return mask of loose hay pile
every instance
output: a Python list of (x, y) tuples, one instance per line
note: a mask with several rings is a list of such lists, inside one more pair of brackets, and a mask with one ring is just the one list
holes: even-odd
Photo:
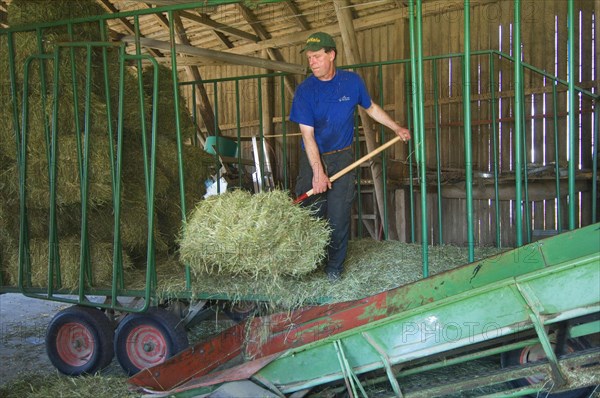
[[(318, 269), (300, 276), (291, 276), (283, 275), (279, 278), (250, 278), (239, 275), (228, 275), (208, 273), (198, 269), (194, 276), (191, 287), (192, 293), (200, 293), (204, 296), (227, 297), (232, 301), (247, 300), (263, 300), (272, 308), (283, 310), (296, 308), (304, 305), (326, 302), (339, 302), (363, 298), (422, 279), (422, 245), (395, 241), (377, 241), (369, 239), (350, 240), (343, 278), (339, 283), (333, 284), (329, 283), (323, 270)], [(429, 274), (433, 275), (467, 264), (468, 249), (449, 245), (429, 247)], [(182, 268), (178, 273), (174, 271), (175, 267), (158, 265), (158, 294), (166, 296), (173, 292), (185, 290), (185, 276)], [(478, 260), (498, 254), (503, 250), (491, 247), (480, 247), (475, 249), (475, 259)], [(137, 286), (143, 286), (141, 279)]]
[(326, 221), (314, 217), (310, 210), (293, 204), (287, 193), (279, 190), (252, 195), (244, 191), (239, 190), (208, 198), (198, 203), (185, 226), (180, 243), (180, 258), (182, 262), (188, 264), (197, 275), (244, 276), (257, 280), (275, 280), (284, 275), (291, 276), (300, 276), (315, 270), (318, 265), (325, 257), (325, 249), (329, 241), (330, 230)]
[(98, 398), (129, 397), (137, 397), (140, 395), (128, 391), (127, 377), (117, 376), (97, 375), (81, 377), (72, 377), (55, 374), (25, 374), (20, 378), (0, 386), (0, 396), (7, 398), (20, 398), (77, 397), (85, 398), (90, 397)]

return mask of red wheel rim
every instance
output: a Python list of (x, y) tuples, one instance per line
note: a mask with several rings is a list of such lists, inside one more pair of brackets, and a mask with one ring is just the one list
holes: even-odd
[(166, 359), (168, 349), (166, 340), (162, 332), (158, 329), (152, 326), (146, 325), (135, 327), (128, 336), (126, 343), (126, 349), (127, 355), (132, 364), (139, 369), (143, 369), (149, 367), (162, 363)]
[(90, 330), (80, 323), (71, 322), (63, 325), (57, 332), (56, 341), (57, 353), (61, 360), (69, 366), (78, 367), (85, 365), (91, 360), (95, 350), (95, 340)]
[[(526, 364), (540, 361), (546, 359), (546, 354), (540, 344), (536, 344), (536, 345), (525, 347), (521, 352), (519, 359), (519, 364)], [(545, 380), (546, 376), (542, 374), (526, 377), (526, 379), (530, 384), (536, 384)], [(567, 345), (566, 350), (567, 353), (574, 352), (573, 348)]]

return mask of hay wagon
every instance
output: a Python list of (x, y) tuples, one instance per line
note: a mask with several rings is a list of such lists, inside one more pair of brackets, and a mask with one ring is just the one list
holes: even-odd
[[(47, 352), (53, 364), (64, 374), (77, 375), (103, 370), (116, 356), (125, 371), (132, 375), (131, 384), (149, 394), (185, 397), (211, 393), (218, 389), (232, 397), (242, 390), (265, 396), (303, 396), (320, 388), (347, 389), (353, 397), (364, 393), (364, 384), (388, 382), (394, 396), (432, 396), (512, 382), (512, 397), (546, 390), (553, 383), (553, 391), (581, 388), (574, 396), (585, 396), (598, 381), (598, 344), (600, 301), (600, 223), (574, 230), (422, 279), (372, 294), (362, 290), (360, 299), (339, 301), (315, 290), (298, 301), (303, 307), (247, 319), (258, 303), (277, 300), (259, 282), (233, 294), (226, 287), (234, 281), (216, 277), (198, 281), (188, 265), (179, 263), (176, 253), (178, 234), (190, 208), (203, 197), (205, 179), (223, 169), (223, 157), (218, 149), (209, 154), (198, 149), (196, 120), (183, 110), (175, 55), (165, 69), (154, 54), (142, 51), (138, 19), (150, 14), (172, 15), (195, 5), (180, 4), (102, 16), (96, 9), (61, 11), (71, 19), (56, 22), (15, 25), (0, 31), (0, 76), (3, 88), (0, 106), (0, 184), (3, 190), (0, 205), (0, 293), (12, 292), (73, 305), (55, 315), (46, 332)], [(416, 387), (402, 385), (407, 377), (501, 355), (505, 368), (489, 373), (477, 370), (476, 377)], [(211, 340), (189, 348), (186, 328), (212, 314), (219, 307), (240, 323)], [(132, 19), (131, 37), (111, 37), (109, 21)], [(171, 29), (171, 54), (176, 54), (174, 33)], [(20, 15), (28, 18), (35, 11), (26, 9)]]

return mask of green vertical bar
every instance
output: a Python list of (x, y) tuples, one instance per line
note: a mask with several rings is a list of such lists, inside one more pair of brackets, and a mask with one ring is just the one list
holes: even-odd
[(27, 58), (24, 64), (23, 87), (20, 140), (19, 189), (20, 220), (19, 237), (19, 253), (18, 286), (19, 290), (23, 290), (25, 283), (24, 278), (27, 277), (27, 286), (31, 285), (29, 242), (26, 219), (27, 220), (26, 196), (27, 156), (26, 157), (28, 141), (27, 139), (29, 100), (28, 102), (29, 84), (29, 71), (31, 62), (31, 58)]
[[(113, 238), (113, 247), (115, 251), (121, 248), (121, 230), (120, 226), (121, 212), (121, 191), (122, 161), (124, 102), (125, 55), (125, 46), (119, 47), (119, 63), (117, 115), (117, 136), (116, 159), (113, 188), (114, 227)], [(118, 258), (113, 255), (113, 293), (116, 293), (115, 267), (118, 267)], [(146, 297), (149, 289), (148, 283), (146, 283)]]
[[(241, 114), (239, 92), (239, 79), (235, 79), (235, 87), (236, 109), (236, 131), (238, 151), (237, 156), (238, 154), (238, 166), (239, 174), (242, 170), (241, 151)], [(240, 189), (242, 185), (242, 179), (240, 174), (239, 182)]]
[(137, 61), (137, 75), (138, 87), (139, 105), (140, 117), (141, 137), (143, 152), (143, 158), (142, 156), (144, 170), (146, 202), (147, 212), (150, 204), (149, 201), (149, 194), (148, 189), (150, 176), (148, 172), (149, 168), (149, 164), (147, 150), (147, 133), (145, 117), (145, 111), (143, 83), (143, 68), (141, 60), (139, 57), (141, 54), (140, 33), (139, 26), (139, 16), (134, 17), (135, 51), (136, 56), (138, 56)]
[[(59, 77), (59, 50), (57, 46), (54, 52), (53, 60), (55, 66), (54, 70), (53, 99), (51, 135), (51, 139), (49, 171), (50, 198), (49, 209), (49, 247), (57, 247), (59, 243), (56, 224), (57, 224), (56, 215), (56, 183), (58, 143), (58, 125), (59, 103), (58, 99), (59, 91), (59, 87), (58, 83)], [(58, 257), (59, 250), (50, 250), (48, 261), (48, 279), (47, 294), (50, 299), (54, 293), (54, 288), (55, 270), (57, 279), (60, 284), (60, 266), (56, 265), (61, 263)]]
[(419, 130), (420, 142), (416, 149), (417, 151), (421, 169), (420, 183), (421, 187), (421, 225), (422, 223), (421, 233), (423, 268), (423, 277), (429, 276), (428, 263), (428, 232), (427, 209), (427, 186), (426, 177), (427, 175), (425, 141), (426, 142), (424, 116), (424, 89), (423, 66), (422, 24), (422, 0), (417, 0), (416, 20), (417, 28), (417, 77), (418, 81), (417, 86), (419, 114)]
[[(158, 282), (156, 272), (154, 230), (155, 204), (155, 182), (156, 168), (157, 122), (159, 106), (158, 99), (158, 79), (159, 73), (158, 66), (154, 58), (150, 58), (154, 68), (153, 81), (152, 112), (151, 137), (150, 155), (151, 163), (149, 185), (147, 189), (148, 193), (148, 237), (147, 260), (149, 271), (153, 278), (153, 286), (157, 286)], [(148, 291), (147, 297), (150, 296)]]
[[(42, 58), (40, 58), (39, 69), (41, 100), (41, 109), (36, 111), (42, 112), (43, 130), (45, 141), (46, 158), (50, 166), (50, 150), (51, 146), (50, 137), (50, 130), (47, 112), (47, 95), (48, 91), (47, 87), (45, 63)], [(59, 256), (58, 241), (54, 239), (54, 244), (49, 244), (49, 266), (56, 267), (58, 278), (59, 278), (57, 284), (60, 285)], [(45, 53), (42, 28), (38, 27), (36, 30), (36, 34), (38, 53), (41, 55)], [(48, 170), (48, 180), (49, 178), (50, 170)]]
[(553, 88), (553, 110), (554, 132), (554, 142), (555, 164), (555, 172), (556, 194), (557, 201), (556, 205), (556, 209), (557, 227), (558, 233), (562, 233), (562, 215), (561, 194), (560, 181), (561, 177), (560, 174), (559, 151), (559, 145), (558, 116), (557, 93), (557, 86), (558, 82), (554, 80), (552, 90)]
[[(362, 173), (360, 167), (358, 167), (356, 182), (357, 184), (357, 234), (360, 239), (363, 235), (362, 200), (362, 183), (361, 185)], [(356, 111), (354, 114), (354, 132), (356, 145), (355, 146), (355, 159), (360, 159), (361, 155), (360, 144), (360, 135), (358, 126), (359, 124), (359, 119), (358, 114)]]
[[(155, 271), (154, 234), (154, 199), (155, 163), (155, 147), (156, 115), (158, 111), (157, 97), (153, 96), (151, 145), (150, 150), (150, 161), (148, 158), (147, 147), (147, 137), (145, 99), (143, 83), (143, 67), (141, 57), (140, 31), (139, 16), (134, 16), (135, 40), (135, 45), (137, 64), (137, 76), (140, 116), (141, 135), (142, 139), (144, 171), (146, 195), (147, 227), (147, 253), (146, 257), (147, 267), (147, 275), (150, 275), (151, 279), (150, 289), (157, 285), (157, 276)], [(176, 104), (175, 109), (176, 121), (178, 127), (179, 125), (178, 119), (179, 117), (178, 107)], [(158, 69), (154, 67), (154, 82), (157, 82)], [(178, 89), (178, 83), (174, 80), (174, 87)], [(178, 93), (176, 89), (175, 95), (178, 100)], [(156, 84), (152, 87), (156, 91)], [(179, 126), (176, 131), (179, 133)], [(185, 199), (181, 201), (185, 204)]]
[(258, 151), (260, 172), (261, 180), (259, 184), (261, 192), (265, 191), (264, 190), (264, 185), (266, 180), (264, 172), (265, 160), (264, 145), (263, 147), (264, 137), (264, 126), (262, 110), (262, 79), (263, 78), (259, 77), (257, 82), (258, 98), (258, 112), (259, 130), (259, 134)]
[[(114, 162), (115, 156), (113, 142), (114, 133), (113, 128), (112, 105), (110, 82), (110, 77), (108, 65), (108, 55), (107, 46), (102, 46), (102, 65), (106, 107), (107, 126), (108, 148), (109, 155), (111, 160), (110, 167), (112, 194), (113, 195), (112, 202), (115, 203), (115, 183), (116, 179)], [(122, 267), (122, 259), (121, 242), (119, 241), (113, 248), (113, 265), (111, 291), (113, 297), (117, 297), (117, 288), (124, 288), (124, 279)], [(100, 19), (99, 24), (101, 41), (106, 42), (106, 31), (104, 21)], [(117, 304), (112, 301), (113, 307)]]
[(284, 158), (283, 167), (283, 172), (284, 190), (288, 190), (288, 181), (287, 142), (287, 125), (286, 121), (285, 90), (285, 77), (283, 74), (280, 79), (281, 101), (281, 114), (282, 132), (283, 160)]
[[(411, 61), (412, 79), (416, 93), (416, 99), (413, 105), (413, 112), (415, 124), (414, 132), (415, 140), (415, 153), (420, 169), (420, 175), (419, 175), (421, 194), (421, 239), (423, 272), (423, 277), (428, 277), (428, 245), (426, 181), (425, 156), (424, 146), (425, 134), (423, 122), (423, 89), (422, 84), (423, 80), (422, 71), (422, 5), (421, 0), (417, 0), (416, 17), (415, 17), (414, 0), (409, 1), (409, 19), (411, 50)], [(416, 29), (415, 26), (415, 20), (416, 18)]]
[[(413, 139), (408, 141), (408, 145), (409, 155), (407, 156), (409, 176), (409, 193), (410, 215), (410, 222), (411, 220), (410, 229), (411, 234), (410, 241), (411, 243), (415, 243), (415, 222), (414, 215), (415, 211), (414, 204), (414, 197), (412, 156), (414, 152), (415, 133), (412, 128), (411, 106), (414, 106), (414, 101), (410, 101), (413, 96), (413, 91), (410, 89), (415, 85), (405, 84), (407, 113), (407, 126), (409, 130), (413, 131)], [(405, 68), (405, 81), (408, 82), (408, 68)]]
[[(178, 79), (177, 70), (175, 33), (173, 19), (173, 12), (171, 9), (168, 13), (169, 25), (169, 34), (171, 50), (171, 63), (173, 86), (173, 91), (175, 114), (176, 134), (178, 153), (178, 170), (180, 186), (180, 200), (182, 220), (184, 225), (186, 222), (185, 185), (184, 174), (183, 144), (181, 134), (181, 124), (179, 111), (180, 107), (178, 91)], [(215, 112), (215, 125), (216, 121), (216, 109)]]
[(522, 94), (521, 57), (521, 25), (520, 18), (521, 4), (520, 0), (514, 0), (514, 17), (513, 42), (514, 64), (515, 98), (515, 128), (514, 143), (515, 163), (514, 167), (515, 171), (515, 215), (516, 237), (516, 246), (519, 247), (523, 245), (522, 228), (522, 159), (522, 127), (521, 123), (522, 117), (522, 102), (523, 98)]
[[(531, 232), (532, 228), (530, 204), (528, 190), (528, 165), (527, 137), (527, 133), (525, 111), (525, 103), (524, 90), (522, 87), (521, 91), (521, 95), (523, 99), (522, 104), (522, 115), (523, 115), (521, 124), (522, 128), (523, 164), (523, 193), (524, 197), (523, 206), (525, 223), (526, 243), (531, 242)], [(524, 84), (523, 78), (524, 74), (524, 68), (521, 68), (521, 72), (522, 84)]]
[(574, 0), (568, 0), (568, 106), (569, 134), (568, 138), (569, 146), (568, 177), (569, 206), (568, 210), (569, 218), (569, 229), (572, 230), (576, 228), (575, 221), (576, 216), (575, 211), (576, 194), (575, 189), (575, 179), (576, 165), (575, 152), (576, 138), (575, 140), (576, 124), (575, 93), (574, 81), (575, 83), (575, 61), (574, 57), (575, 51), (575, 37), (574, 33), (575, 29), (574, 14)]
[(499, 168), (497, 136), (498, 132), (497, 129), (496, 96), (495, 98), (496, 88), (495, 77), (494, 58), (493, 53), (490, 53), (489, 57), (490, 73), (490, 92), (491, 96), (492, 134), (492, 144), (494, 176), (494, 189), (495, 211), (495, 217), (496, 245), (498, 248), (502, 247), (501, 236), (501, 229), (499, 189), (498, 179), (499, 177)]
[(468, 255), (468, 262), (474, 262), (474, 244), (473, 221), (473, 196), (472, 187), (473, 183), (472, 172), (472, 153), (471, 108), (471, 102), (470, 90), (471, 86), (470, 71), (470, 58), (471, 54), (470, 43), (470, 0), (464, 0), (464, 44), (463, 67), (463, 101), (464, 123), (465, 166), (466, 204)]
[(598, 156), (599, 152), (598, 147), (598, 134), (599, 130), (598, 125), (599, 113), (598, 104), (596, 101), (594, 108), (594, 122), (593, 137), (593, 141), (592, 148), (593, 146), (592, 171), (592, 223), (596, 223), (598, 221), (597, 214), (598, 203), (597, 190), (598, 163)]
[[(385, 151), (381, 153), (382, 165), (383, 193), (383, 201), (384, 205), (383, 208), (384, 212), (382, 221), (384, 226), (383, 232), (384, 234), (384, 240), (389, 239), (388, 211), (387, 206), (388, 201), (387, 196), (387, 152)], [(384, 110), (384, 97), (383, 74), (382, 66), (380, 63), (378, 66), (379, 81), (380, 103), (380, 107)], [(385, 129), (383, 125), (380, 125), (380, 141), (382, 144), (385, 143)]]
[(438, 78), (437, 59), (432, 60), (433, 65), (432, 72), (433, 76), (434, 102), (435, 128), (436, 158), (436, 168), (437, 190), (437, 199), (438, 221), (439, 244), (443, 245), (442, 207), (441, 180), (441, 162), (440, 139), (439, 107)]

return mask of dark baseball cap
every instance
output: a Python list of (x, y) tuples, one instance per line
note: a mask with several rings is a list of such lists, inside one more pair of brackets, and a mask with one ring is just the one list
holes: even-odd
[(336, 48), (336, 44), (332, 37), (328, 34), (323, 32), (317, 32), (312, 34), (307, 38), (305, 47), (300, 51), (303, 52), (307, 50), (313, 51), (317, 51), (323, 48)]

